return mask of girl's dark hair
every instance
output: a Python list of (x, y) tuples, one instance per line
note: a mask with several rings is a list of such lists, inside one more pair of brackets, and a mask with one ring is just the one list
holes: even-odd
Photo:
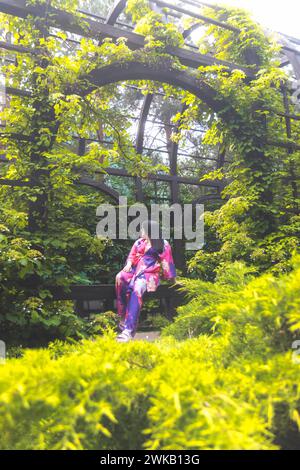
[(164, 241), (161, 235), (161, 230), (160, 226), (156, 221), (152, 220), (145, 220), (142, 224), (142, 228), (144, 229), (148, 236), (151, 242), (152, 248), (158, 252), (158, 253), (162, 253), (164, 249)]

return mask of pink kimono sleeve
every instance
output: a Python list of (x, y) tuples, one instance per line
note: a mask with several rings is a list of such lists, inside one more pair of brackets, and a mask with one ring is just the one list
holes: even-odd
[(170, 244), (166, 240), (165, 244), (165, 248), (163, 252), (160, 256), (162, 269), (162, 279), (168, 280), (167, 279), (175, 278), (176, 276), (176, 270), (175, 265), (172, 254), (172, 250)]
[(131, 262), (133, 266), (134, 265), (137, 264), (138, 260), (140, 259), (140, 255), (138, 252), (138, 245), (140, 241), (140, 239), (139, 239), (135, 241), (127, 257), (126, 262), (126, 263)]

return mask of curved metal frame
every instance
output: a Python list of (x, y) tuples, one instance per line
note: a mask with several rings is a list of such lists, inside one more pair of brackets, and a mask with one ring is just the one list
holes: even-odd
[[(185, 72), (171, 69), (168, 67), (158, 69), (147, 64), (136, 62), (128, 62), (124, 67), (124, 63), (116, 63), (92, 71), (84, 78), (94, 86), (89, 89), (84, 91), (85, 94), (91, 92), (94, 87), (98, 87), (126, 80), (138, 79), (145, 80), (151, 80), (177, 86), (189, 91), (205, 102), (216, 112), (221, 114), (224, 107), (225, 101), (218, 99), (217, 92), (204, 82), (194, 78)], [(171, 177), (171, 197), (172, 203), (178, 203), (179, 199), (179, 185), (178, 178), (174, 178), (177, 173), (177, 160), (178, 144), (173, 143), (171, 153), (170, 163)], [(152, 95), (147, 95), (144, 101), (144, 105), (141, 114), (140, 124), (138, 134), (137, 149), (142, 152), (144, 135), (145, 124), (152, 100)], [(174, 239), (174, 259), (177, 266), (184, 269), (183, 246), (183, 241)], [(227, 102), (227, 108), (226, 113), (223, 113), (223, 117), (231, 115), (235, 112)], [(137, 181), (138, 197), (142, 198), (141, 182)]]
[[(111, 84), (128, 80), (149, 80), (168, 84), (188, 91), (203, 101), (216, 113), (222, 113), (222, 117), (231, 116), (236, 113), (230, 104), (224, 100), (220, 100), (216, 91), (203, 80), (192, 76), (185, 71), (174, 69), (166, 64), (159, 68), (142, 62), (134, 61), (129, 61), (125, 63), (118, 62), (92, 70), (92, 71), (81, 78), (92, 85), (82, 91), (77, 87), (70, 87), (69, 93), (77, 92), (82, 95), (90, 94), (96, 88)], [(227, 107), (226, 111), (223, 111), (225, 104)]]
[(127, 0), (117, 0), (114, 4), (107, 16), (106, 20), (106, 24), (113, 25), (115, 24), (118, 18), (126, 8)]
[(104, 183), (100, 181), (97, 181), (91, 178), (85, 177), (81, 177), (81, 178), (75, 181), (74, 183), (92, 187), (93, 188), (98, 190), (110, 197), (117, 203), (119, 203), (119, 193)]

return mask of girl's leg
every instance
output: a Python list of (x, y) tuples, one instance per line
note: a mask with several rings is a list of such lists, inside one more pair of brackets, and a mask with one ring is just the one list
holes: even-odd
[(126, 272), (122, 270), (116, 275), (115, 282), (116, 295), (117, 303), (117, 312), (121, 319), (124, 319), (125, 315), (126, 315), (127, 297), (126, 293), (128, 284), (133, 275), (133, 273)]
[(135, 279), (134, 283), (126, 309), (125, 322), (124, 321), (125, 328), (129, 330), (134, 337), (137, 329), (139, 316), (143, 301), (143, 295), (146, 290), (147, 285), (144, 277)]

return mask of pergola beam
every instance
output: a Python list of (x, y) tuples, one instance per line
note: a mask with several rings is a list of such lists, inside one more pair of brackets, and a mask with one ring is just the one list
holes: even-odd
[[(225, 184), (223, 182), (216, 180), (206, 180), (202, 182), (199, 182), (200, 177), (198, 178), (193, 178), (183, 177), (175, 175), (163, 174), (151, 174), (151, 173), (146, 176), (142, 176), (142, 178), (158, 181), (164, 181), (169, 182), (176, 181), (180, 184), (194, 185), (197, 186), (209, 187), (224, 188)], [(134, 178), (135, 176), (122, 169), (112, 168), (105, 168), (105, 172), (109, 175)], [(98, 171), (95, 172), (98, 173)]]
[(98, 181), (91, 178), (86, 177), (82, 177), (79, 179), (74, 181), (75, 184), (88, 186), (98, 190), (110, 197), (115, 201), (118, 203), (120, 194), (118, 192), (101, 181)]
[(276, 32), (279, 34), (282, 36), (283, 36), (289, 40), (289, 41), (293, 42), (298, 45), (300, 45), (300, 39), (296, 38), (293, 37), (280, 32)]
[[(194, 178), (182, 177), (177, 175), (163, 174), (164, 173), (152, 174), (151, 173), (139, 178), (154, 180), (155, 181), (162, 181), (172, 183), (172, 181), (177, 181), (178, 184), (182, 184), (198, 186), (222, 188), (226, 185), (224, 183), (217, 180), (206, 180), (200, 183), (198, 178)], [(85, 184), (94, 188), (101, 190), (111, 189), (109, 195), (117, 200), (119, 193), (114, 190), (102, 182), (98, 181), (86, 176), (82, 176), (79, 180), (74, 180), (74, 184)], [(136, 176), (123, 169), (120, 169), (112, 167), (106, 167), (104, 171), (96, 170), (95, 174), (107, 175), (114, 176), (132, 178), (136, 178)], [(14, 161), (11, 160), (7, 160), (4, 156), (0, 156), (0, 164), (10, 164)], [(4, 180), (9, 182), (14, 180)]]
[[(25, 18), (30, 15), (46, 18), (49, 25), (72, 33), (91, 38), (108, 37), (115, 39), (122, 37), (126, 37), (128, 47), (134, 50), (145, 47), (145, 37), (143, 36), (120, 28), (81, 17), (79, 22), (76, 16), (72, 14), (52, 7), (45, 4), (26, 5), (26, 0), (7, 0), (5, 1), (0, 1), (0, 12), (23, 18)], [(167, 46), (165, 52), (173, 56), (178, 58), (183, 65), (193, 68), (198, 68), (199, 66), (220, 65), (224, 65), (228, 70), (239, 69), (243, 70), (248, 78), (255, 78), (255, 71), (247, 67), (243, 67), (229, 62), (220, 60), (206, 55), (194, 52), (189, 50), (171, 46)]]
[(2, 41), (0, 41), (0, 49), (4, 49), (9, 51), (23, 53), (34, 53), (34, 50), (27, 48), (23, 46), (6, 42)]
[(0, 186), (4, 186), (19, 187), (33, 187), (32, 183), (28, 181), (29, 182), (17, 179), (19, 180), (16, 180), (0, 178)]
[(168, 2), (160, 0), (151, 0), (155, 3), (160, 6), (164, 8), (168, 8), (170, 9), (170, 13), (168, 14), (172, 14), (172, 11), (176, 11), (182, 14), (201, 20), (206, 23), (215, 25), (216, 26), (239, 33), (240, 31), (239, 29), (223, 22), (218, 21), (213, 19), (191, 11), (176, 5), (171, 4)]
[(14, 87), (5, 87), (4, 91), (5, 91), (7, 95), (21, 96), (24, 97), (31, 97), (32, 95), (32, 93), (30, 91), (26, 90), (18, 89)]
[(210, 4), (206, 2), (199, 1), (193, 0), (185, 0), (185, 3), (189, 4), (193, 6), (201, 8), (199, 7), (203, 6), (208, 7), (212, 9), (217, 11), (222, 10), (222, 8), (216, 5)]
[(107, 16), (106, 20), (106, 24), (113, 25), (115, 24), (118, 18), (124, 10), (126, 6), (127, 2), (127, 0), (117, 0), (115, 2)]

